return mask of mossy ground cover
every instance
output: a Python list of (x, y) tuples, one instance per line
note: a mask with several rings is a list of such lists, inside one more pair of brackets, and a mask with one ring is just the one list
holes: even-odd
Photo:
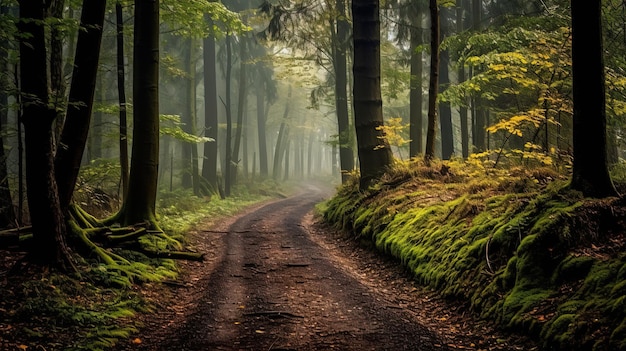
[[(123, 339), (127, 339), (139, 327), (133, 317), (138, 313), (153, 311), (155, 307), (138, 293), (138, 286), (148, 284), (157, 284), (167, 279), (175, 279), (178, 273), (176, 261), (169, 259), (154, 259), (130, 250), (108, 249), (113, 254), (124, 259), (125, 264), (108, 264), (93, 257), (77, 257), (79, 272), (68, 274), (45, 270), (21, 260), (23, 254), (6, 251), (1, 251), (0, 270), (0, 350), (105, 350)], [(248, 206), (280, 195), (275, 184), (264, 184), (239, 187), (233, 191), (233, 196), (223, 200), (196, 197), (186, 191), (162, 192), (159, 196), (158, 213), (159, 225), (168, 235), (168, 239), (146, 236), (143, 244), (164, 249), (171, 245), (185, 246), (185, 235), (196, 223), (209, 217), (214, 221), (234, 214)]]
[(322, 211), (327, 221), (353, 234), (357, 239), (372, 242), (378, 250), (397, 259), (423, 285), (436, 290), (447, 297), (464, 301), (480, 317), (494, 322), (509, 330), (520, 331), (541, 339), (546, 349), (565, 350), (626, 350), (626, 256), (624, 235), (626, 207), (623, 199), (591, 200), (567, 189), (567, 180), (550, 169), (528, 170), (521, 169), (505, 170), (487, 169), (459, 162), (440, 163), (427, 168), (418, 162), (397, 167), (367, 191), (359, 191), (357, 181), (341, 186), (336, 196), (323, 205)]

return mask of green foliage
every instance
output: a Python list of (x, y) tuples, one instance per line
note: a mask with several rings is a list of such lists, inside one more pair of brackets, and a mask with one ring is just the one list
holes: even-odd
[(550, 169), (540, 168), (530, 171), (514, 168), (509, 171), (485, 168), (483, 163), (453, 161), (428, 168), (419, 162), (401, 163), (367, 192), (359, 192), (356, 181), (343, 185), (336, 196), (323, 205), (325, 220), (351, 233), (357, 238), (373, 242), (377, 249), (398, 259), (421, 284), (440, 291), (443, 295), (469, 301), (472, 308), (482, 316), (513, 330), (523, 330), (534, 336), (540, 336), (546, 348), (567, 350), (608, 349), (625, 350), (623, 341), (626, 310), (626, 256), (621, 253), (595, 255), (593, 243), (610, 242), (613, 223), (610, 204), (605, 207), (596, 200), (582, 200), (579, 194), (566, 191), (566, 182)]
[[(196, 38), (202, 38), (210, 35), (219, 36), (225, 33), (243, 33), (252, 29), (241, 21), (240, 15), (227, 9), (221, 2), (216, 2), (201, 0), (187, 0), (183, 1), (173, 0), (161, 0), (161, 16), (163, 21), (171, 28), (173, 28), (173, 33), (178, 35)], [(207, 16), (211, 19), (212, 23), (206, 21)]]
[(178, 140), (185, 142), (191, 143), (195, 143), (214, 142), (215, 140), (211, 138), (202, 136), (198, 136), (185, 132), (182, 127), (185, 124), (181, 122), (181, 117), (178, 115), (160, 115), (161, 126), (160, 127), (160, 134), (170, 136)]

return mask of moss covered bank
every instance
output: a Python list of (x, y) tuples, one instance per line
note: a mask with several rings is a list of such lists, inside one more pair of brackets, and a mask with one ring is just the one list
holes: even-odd
[(626, 209), (624, 199), (590, 200), (566, 190), (565, 181), (549, 170), (531, 171), (518, 170), (502, 171), (468, 170), (452, 163), (429, 168), (414, 166), (395, 170), (367, 191), (359, 191), (357, 182), (346, 184), (339, 189), (337, 195), (326, 203), (323, 210), (325, 220), (351, 233), (358, 239), (372, 242), (378, 250), (399, 260), (421, 284), (437, 290), (444, 296), (467, 301), (471, 309), (483, 318), (491, 320), (506, 328), (527, 333), (540, 340), (547, 350), (626, 350), (626, 257), (624, 233)]

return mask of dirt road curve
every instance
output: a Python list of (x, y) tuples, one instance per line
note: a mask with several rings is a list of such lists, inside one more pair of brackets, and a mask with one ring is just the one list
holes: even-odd
[(180, 281), (168, 288), (153, 293), (164, 294), (157, 319), (145, 320), (145, 327), (131, 343), (122, 345), (122, 349), (131, 350), (388, 350), (440, 350), (448, 348), (437, 332), (423, 325), (424, 316), (419, 316), (393, 299), (385, 288), (372, 283), (366, 272), (358, 272), (342, 263), (346, 258), (341, 258), (329, 251), (320, 234), (311, 229), (311, 211), (316, 203), (323, 199), (324, 192), (310, 185), (299, 195), (260, 206), (240, 217), (211, 228), (199, 228), (196, 234), (198, 249), (208, 253), (208, 262), (188, 264)]

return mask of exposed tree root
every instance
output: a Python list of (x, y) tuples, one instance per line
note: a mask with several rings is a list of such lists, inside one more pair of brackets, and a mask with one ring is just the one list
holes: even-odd
[[(77, 253), (85, 257), (94, 258), (108, 265), (130, 264), (129, 260), (115, 253), (112, 249), (119, 248), (138, 252), (150, 258), (162, 258), (182, 260), (204, 261), (204, 255), (200, 253), (183, 251), (182, 243), (163, 232), (156, 223), (150, 222), (137, 223), (131, 226), (120, 227), (109, 219), (101, 221), (89, 214), (74, 203), (70, 208), (67, 226), (70, 241)], [(19, 247), (24, 245), (28, 238), (32, 236), (32, 227), (23, 227), (0, 231), (0, 247)], [(150, 244), (151, 241), (156, 244)]]

